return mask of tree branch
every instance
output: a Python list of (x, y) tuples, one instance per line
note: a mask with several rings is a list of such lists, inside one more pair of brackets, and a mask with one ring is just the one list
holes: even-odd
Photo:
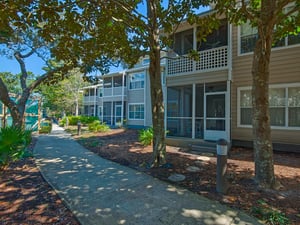
[(22, 90), (26, 89), (27, 86), (26, 81), (28, 76), (25, 64), (22, 56), (20, 52), (18, 51), (14, 53), (14, 56), (18, 62), (20, 66), (21, 70), (20, 82)]

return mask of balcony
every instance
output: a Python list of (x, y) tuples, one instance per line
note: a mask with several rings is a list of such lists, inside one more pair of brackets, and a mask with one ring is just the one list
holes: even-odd
[(195, 73), (200, 72), (206, 72), (219, 70), (228, 68), (228, 46), (223, 46), (221, 47), (215, 48), (199, 52), (199, 61), (196, 61), (192, 59), (187, 56), (183, 56), (175, 59), (168, 59), (167, 66), (167, 74), (168, 76), (177, 75), (182, 75)]
[(94, 103), (96, 100), (96, 96), (94, 95), (92, 96), (84, 96), (83, 101), (86, 103)]

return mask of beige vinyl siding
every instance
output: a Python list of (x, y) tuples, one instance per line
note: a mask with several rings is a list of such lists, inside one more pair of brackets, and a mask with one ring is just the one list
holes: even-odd
[[(231, 111), (232, 121), (232, 139), (239, 140), (243, 140), (252, 141), (252, 128), (247, 128), (237, 127), (237, 88), (241, 87), (252, 86), (252, 78), (251, 71), (253, 54), (238, 55), (238, 36), (237, 32), (238, 30), (235, 26), (233, 29), (233, 49), (232, 60), (233, 58), (232, 87), (231, 93), (232, 99), (232, 107)], [(280, 48), (276, 48), (272, 50), (270, 68), (270, 84), (279, 84), (300, 83), (300, 45), (296, 46), (291, 46)], [(272, 131), (272, 136), (274, 144), (275, 143), (300, 144), (300, 130), (294, 130), (275, 128)]]
[(220, 70), (218, 71), (210, 72), (193, 74), (191, 75), (171, 76), (167, 76), (167, 80), (166, 80), (168, 88), (170, 86), (172, 86), (183, 85), (197, 83), (208, 83), (213, 82), (226, 81), (228, 77), (228, 71), (226, 70)]

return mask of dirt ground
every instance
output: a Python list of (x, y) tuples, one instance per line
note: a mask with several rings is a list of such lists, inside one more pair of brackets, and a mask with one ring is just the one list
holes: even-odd
[[(285, 213), (293, 225), (300, 224), (300, 154), (290, 153), (274, 153), (276, 179), (283, 185), (278, 191), (270, 190), (259, 190), (252, 180), (254, 173), (253, 153), (251, 149), (233, 148), (228, 159), (228, 168), (227, 173), (230, 186), (226, 195), (216, 193), (216, 156), (192, 154), (186, 149), (167, 146), (167, 163), (164, 167), (156, 168), (150, 168), (152, 152), (152, 146), (144, 147), (138, 141), (138, 132), (134, 130), (115, 129), (105, 133), (100, 133), (92, 135), (83, 133), (80, 137), (74, 136), (80, 143), (100, 156), (146, 173), (165, 181), (188, 189), (199, 194), (222, 203), (231, 207), (240, 209), (250, 214), (254, 207), (258, 207), (262, 201), (264, 207), (268, 206)], [(34, 159), (30, 157), (13, 164), (5, 171), (0, 174), (0, 225), (55, 224), (63, 225), (68, 224), (79, 225), (76, 219), (42, 177), (34, 163)], [(168, 180), (169, 176), (176, 173), (182, 174), (187, 178), (183, 181), (175, 183)], [(186, 169), (190, 166), (198, 167), (198, 172), (190, 172)]]
[[(48, 183), (43, 178), (35, 164), (34, 159), (35, 158), (29, 157), (13, 163), (4, 171), (0, 171), (0, 225), (79, 225), (79, 223), (74, 216), (63, 203), (62, 201)], [(30, 147), (31, 152), (36, 141), (35, 137)]]

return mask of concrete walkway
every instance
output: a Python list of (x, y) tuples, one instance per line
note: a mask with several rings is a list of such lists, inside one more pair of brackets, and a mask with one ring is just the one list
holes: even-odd
[(204, 224), (215, 225), (244, 224), (259, 224), (257, 220), (241, 212), (229, 208), (218, 203), (207, 199), (184, 189), (178, 188), (147, 175), (104, 159), (92, 153), (74, 141), (70, 135), (64, 132), (62, 128), (54, 125), (51, 135), (43, 135), (39, 136), (34, 152), (37, 164), (46, 180), (50, 183), (71, 210), (76, 216), (82, 225), (113, 225), (117, 224), (134, 225), (197, 225)]

